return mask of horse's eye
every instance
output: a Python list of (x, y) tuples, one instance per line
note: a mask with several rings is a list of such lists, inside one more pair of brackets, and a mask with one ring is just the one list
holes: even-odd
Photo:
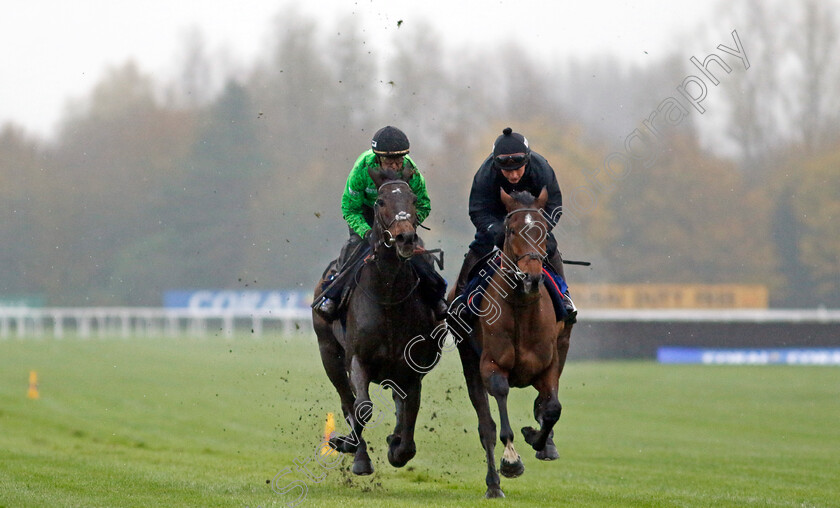
[(383, 199), (379, 198), (375, 201), (376, 206), (384, 206), (385, 203)]
[(414, 196), (413, 199), (413, 203), (416, 204), (417, 200), (417, 196)]

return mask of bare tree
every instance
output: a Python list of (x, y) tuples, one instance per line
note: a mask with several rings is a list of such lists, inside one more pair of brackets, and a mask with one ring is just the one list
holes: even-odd
[(793, 58), (795, 68), (791, 69), (792, 77), (790, 81), (795, 85), (792, 93), (791, 116), (797, 120), (792, 124), (797, 128), (796, 141), (800, 142), (807, 153), (811, 154), (837, 136), (840, 105), (836, 92), (840, 87), (840, 73), (836, 64), (838, 55), (838, 24), (834, 2), (828, 1), (807, 0), (806, 2), (795, 4), (794, 21), (788, 25), (788, 44), (787, 49)]
[(778, 4), (756, 0), (726, 3), (722, 19), (731, 21), (729, 25), (736, 27), (749, 63), (749, 69), (735, 69), (721, 85), (729, 103), (728, 132), (739, 148), (742, 169), (749, 173), (761, 172), (782, 140), (791, 136), (789, 122), (785, 122), (785, 104), (780, 71), (785, 51), (782, 40), (777, 34), (781, 14)]
[(217, 78), (214, 74), (212, 59), (208, 54), (204, 35), (197, 27), (185, 32), (182, 38), (182, 47), (178, 58), (179, 62), (178, 76), (170, 92), (172, 102), (177, 106), (192, 108), (207, 104), (216, 92), (217, 86)]

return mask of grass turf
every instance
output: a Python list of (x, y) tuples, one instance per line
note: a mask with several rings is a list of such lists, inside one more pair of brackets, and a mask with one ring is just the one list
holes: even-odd
[[(484, 455), (477, 436), (477, 420), (467, 397), (456, 352), (445, 353), (440, 365), (426, 377), (417, 434), (418, 455), (403, 469), (394, 469), (387, 463), (385, 439), (395, 420), (387, 411), (366, 432), (376, 473), (366, 478), (350, 475), (351, 456), (344, 456), (336, 469), (323, 469), (314, 459), (327, 412), (340, 413), (338, 398), (322, 369), (313, 337), (208, 339), (0, 340), (0, 506), (284, 506), (305, 492), (301, 506), (484, 506)], [(511, 415), (527, 472), (519, 479), (501, 479), (507, 498), (496, 503), (531, 506), (839, 506), (840, 489), (840, 370), (833, 367), (678, 366), (641, 362), (578, 362), (568, 364), (559, 385), (564, 411), (555, 432), (561, 459), (551, 462), (538, 461), (517, 430), (532, 423), (533, 390), (513, 390), (510, 400)], [(29, 370), (38, 372), (40, 399), (27, 399)], [(317, 482), (295, 468), (306, 461)], [(497, 462), (503, 447), (496, 446)]]

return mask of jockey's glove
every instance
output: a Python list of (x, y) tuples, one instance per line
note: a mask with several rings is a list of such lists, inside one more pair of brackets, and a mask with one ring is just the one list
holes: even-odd
[(500, 222), (501, 223), (496, 223), (488, 227), (488, 231), (493, 231), (493, 243), (501, 249), (504, 243), (504, 234), (505, 236), (504, 224)]

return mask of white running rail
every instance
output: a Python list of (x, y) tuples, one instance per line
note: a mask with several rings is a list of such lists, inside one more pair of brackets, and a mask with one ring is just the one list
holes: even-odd
[(285, 334), (312, 333), (311, 312), (307, 309), (290, 309), (242, 312), (210, 310), (130, 307), (36, 308), (14, 307), (0, 308), (0, 339), (50, 336), (60, 339), (71, 333), (81, 338), (98, 337), (170, 336), (189, 335), (203, 336), (219, 333), (230, 336), (236, 331), (261, 336), (267, 328), (275, 329)]
[[(296, 308), (267, 311), (227, 311), (223, 310), (126, 307), (40, 308), (0, 307), (0, 339), (50, 336), (60, 339), (71, 333), (81, 338), (98, 337), (173, 336), (186, 335), (205, 336), (211, 334), (233, 335), (235, 331), (260, 336), (268, 329), (287, 334), (312, 334), (311, 312), (307, 309)], [(840, 309), (731, 309), (710, 310), (671, 309), (580, 309), (579, 322), (681, 322), (712, 323), (807, 323), (840, 324)]]

